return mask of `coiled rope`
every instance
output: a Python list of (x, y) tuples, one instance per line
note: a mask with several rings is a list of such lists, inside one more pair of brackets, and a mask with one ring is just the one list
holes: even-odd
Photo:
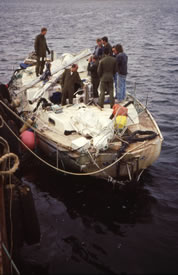
[(13, 153), (8, 153), (4, 155), (0, 158), (0, 164), (5, 161), (9, 159), (9, 160), (12, 159), (14, 160), (13, 168), (12, 166), (9, 170), (4, 171), (0, 171), (0, 175), (8, 175), (12, 174), (18, 169), (19, 165), (19, 159), (17, 155)]

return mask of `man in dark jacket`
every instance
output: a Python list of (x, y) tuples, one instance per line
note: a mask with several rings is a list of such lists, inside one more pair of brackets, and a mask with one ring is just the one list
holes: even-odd
[(112, 47), (108, 41), (108, 37), (104, 36), (102, 39), (102, 42), (104, 49), (107, 48), (108, 48), (109, 52), (109, 55), (112, 56), (113, 56)]
[(91, 75), (91, 79), (93, 91), (93, 96), (94, 98), (98, 98), (98, 90), (100, 79), (98, 75), (97, 70), (99, 63), (98, 57), (97, 56), (94, 56), (90, 57), (88, 65), (88, 68), (87, 68)]
[(103, 51), (104, 49), (102, 43), (102, 41), (99, 37), (96, 41), (97, 45), (96, 44), (95, 49), (93, 55), (98, 57), (100, 60), (103, 56)]
[(47, 32), (47, 28), (42, 28), (40, 34), (36, 36), (34, 46), (37, 57), (36, 72), (36, 76), (39, 76), (39, 72), (41, 75), (43, 72), (44, 67), (45, 63), (46, 51), (50, 54), (50, 51), (47, 45), (45, 36)]
[(81, 81), (78, 71), (77, 73), (78, 67), (78, 65), (77, 64), (73, 64), (70, 69), (65, 69), (64, 73), (62, 74), (60, 82), (61, 82), (62, 90), (62, 101), (61, 103), (62, 105), (66, 105), (66, 99), (69, 98), (69, 104), (73, 104), (73, 93), (74, 95), (76, 85), (79, 87), (83, 88), (84, 85), (83, 84), (82, 79)]
[(128, 56), (124, 53), (123, 48), (121, 44), (117, 44), (116, 47), (116, 51), (117, 53), (116, 58), (118, 74), (118, 82), (119, 82), (118, 86), (118, 90), (116, 94), (116, 96), (119, 102), (121, 102), (125, 99), (126, 95), (126, 82), (127, 70)]
[(104, 100), (106, 90), (109, 93), (110, 97), (110, 104), (111, 108), (112, 108), (114, 104), (113, 87), (113, 78), (115, 74), (117, 69), (116, 66), (116, 58), (109, 56), (109, 49), (105, 47), (104, 52), (105, 56), (103, 57), (99, 63), (98, 70), (98, 74), (100, 78), (100, 92), (101, 92), (99, 97), (98, 104), (102, 109), (104, 106)]
[[(114, 76), (114, 80), (115, 90), (115, 97), (117, 97), (118, 91), (118, 70)], [(116, 49), (116, 45), (113, 45), (112, 47), (113, 57), (117, 58), (116, 57), (117, 53)]]

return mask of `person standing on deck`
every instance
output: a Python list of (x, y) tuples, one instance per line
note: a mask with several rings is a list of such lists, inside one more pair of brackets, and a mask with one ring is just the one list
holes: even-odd
[[(115, 98), (117, 98), (118, 90), (118, 72), (116, 72), (115, 76), (114, 74), (114, 78), (115, 92)], [(117, 53), (116, 49), (116, 45), (113, 45), (112, 47), (113, 57), (117, 58), (116, 57)]]
[(100, 79), (98, 75), (97, 70), (99, 63), (98, 56), (92, 56), (94, 57), (90, 57), (87, 70), (91, 73), (91, 79), (93, 91), (93, 96), (94, 98), (98, 98), (98, 90)]
[(125, 100), (126, 94), (126, 83), (127, 69), (128, 57), (124, 52), (123, 48), (121, 44), (117, 44), (116, 47), (116, 53), (117, 51), (116, 60), (117, 64), (118, 78), (118, 91), (116, 95), (119, 102), (123, 102), (121, 101)]
[(99, 57), (97, 58), (101, 59), (103, 55), (103, 51), (104, 49), (102, 45), (102, 40), (98, 38), (96, 41), (97, 45), (96, 44), (95, 49), (93, 55)]
[(116, 57), (117, 53), (116, 49), (116, 45), (113, 45), (112, 47), (112, 51), (113, 55), (112, 53), (113, 57)]
[(112, 56), (113, 56), (112, 47), (108, 41), (108, 37), (104, 36), (102, 39), (102, 42), (104, 49), (107, 48), (108, 48), (109, 52), (109, 55)]
[(104, 54), (105, 56), (100, 60), (97, 72), (100, 78), (100, 91), (101, 91), (98, 102), (98, 104), (102, 109), (104, 106), (105, 91), (106, 92), (108, 92), (110, 96), (110, 104), (111, 108), (112, 108), (114, 104), (113, 87), (113, 78), (117, 70), (116, 63), (116, 58), (113, 57), (109, 55), (109, 49), (107, 48), (104, 49)]
[(45, 36), (47, 32), (47, 28), (42, 28), (40, 34), (36, 36), (34, 46), (36, 55), (37, 55), (36, 73), (36, 76), (38, 76), (43, 73), (44, 65), (45, 65), (46, 51), (50, 54), (50, 51), (47, 45), (46, 39)]
[(60, 82), (62, 87), (62, 96), (61, 105), (66, 105), (66, 99), (69, 98), (69, 104), (73, 104), (73, 95), (75, 91), (76, 85), (82, 88), (84, 87), (84, 85), (80, 77), (78, 71), (77, 73), (78, 67), (78, 65), (77, 64), (73, 64), (70, 69), (65, 69), (64, 73), (62, 74)]

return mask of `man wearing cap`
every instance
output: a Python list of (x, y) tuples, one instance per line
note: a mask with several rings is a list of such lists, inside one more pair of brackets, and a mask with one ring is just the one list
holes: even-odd
[(40, 34), (36, 36), (34, 46), (37, 57), (36, 72), (36, 76), (38, 76), (43, 73), (44, 65), (45, 65), (46, 51), (50, 54), (50, 51), (47, 45), (46, 39), (45, 36), (47, 32), (47, 28), (42, 28)]
[(62, 96), (61, 105), (66, 105), (66, 99), (69, 98), (69, 104), (73, 104), (73, 95), (76, 89), (76, 86), (83, 88), (83, 83), (80, 77), (78, 71), (77, 73), (78, 67), (78, 65), (77, 64), (73, 64), (70, 69), (65, 69), (64, 73), (62, 75), (60, 81), (62, 88)]

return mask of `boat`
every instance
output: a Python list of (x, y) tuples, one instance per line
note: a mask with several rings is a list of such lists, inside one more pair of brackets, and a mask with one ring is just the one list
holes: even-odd
[[(92, 97), (92, 91), (91, 78), (87, 71), (88, 59), (91, 54), (90, 49), (85, 49), (78, 53), (65, 53), (53, 60), (49, 60), (51, 64), (51, 76), (49, 80), (45, 82), (41, 77), (36, 77), (35, 70), (35, 62), (27, 59), (23, 62), (28, 66), (23, 66), (15, 71), (9, 83), (9, 91), (13, 99), (19, 102), (18, 111), (19, 117), (24, 123), (25, 129), (29, 128), (34, 131), (38, 148), (50, 159), (54, 159), (55, 163), (54, 165), (47, 163), (55, 169), (64, 173), (79, 176), (89, 175), (93, 177), (100, 178), (113, 182), (123, 182), (123, 180), (139, 180), (142, 172), (156, 161), (160, 154), (163, 138), (160, 130), (155, 120), (147, 107), (142, 104), (134, 94), (128, 92), (125, 101), (121, 103), (116, 103), (111, 109), (110, 107), (108, 95), (105, 96), (105, 101), (104, 108), (100, 108), (95, 98)], [(56, 95), (60, 98), (61, 92), (60, 78), (65, 68), (69, 68), (74, 63), (78, 64), (78, 72), (84, 84), (84, 89), (78, 89), (74, 95), (73, 104), (69, 104), (62, 106), (53, 102)]]

